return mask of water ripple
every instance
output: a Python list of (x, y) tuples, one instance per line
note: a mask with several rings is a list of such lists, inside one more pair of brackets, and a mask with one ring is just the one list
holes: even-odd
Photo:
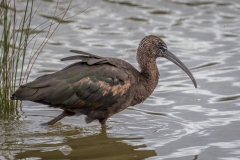
[[(51, 119), (62, 111), (34, 103), (24, 102), (22, 109), (19, 113), (19, 117), (8, 120), (0, 120), (1, 152), (0, 159), (24, 159), (28, 158), (51, 159), (89, 159), (180, 159), (240, 159), (239, 126), (239, 113), (240, 63), (239, 59), (240, 7), (238, 0), (225, 1), (205, 0), (160, 0), (156, 1), (134, 0), (129, 1), (119, 0), (81, 1), (79, 5), (69, 11), (68, 16), (77, 15), (76, 17), (68, 19), (60, 26), (41, 53), (29, 77), (29, 81), (41, 75), (59, 70), (72, 62), (60, 62), (61, 58), (70, 55), (69, 49), (78, 49), (102, 56), (116, 57), (126, 60), (138, 68), (136, 57), (137, 46), (142, 38), (147, 35), (152, 34), (159, 36), (164, 39), (169, 48), (192, 72), (198, 84), (198, 89), (194, 88), (191, 81), (185, 73), (171, 62), (159, 57), (157, 61), (161, 76), (155, 92), (143, 103), (129, 108), (109, 119), (105, 130), (96, 122), (87, 125), (84, 121), (84, 116), (76, 117), (68, 117), (50, 127), (40, 127), (39, 124)], [(35, 18), (36, 27), (43, 20), (48, 20), (52, 18), (52, 8), (56, 8), (55, 1), (41, 1), (44, 7), (37, 12)], [(22, 11), (26, 5), (23, 1), (18, 1), (19, 15), (23, 13)], [(46, 32), (39, 32), (39, 37), (37, 43), (44, 39)], [(89, 6), (89, 9), (80, 14), (79, 13)], [(59, 17), (53, 19), (59, 22)], [(30, 50), (26, 51), (31, 54)]]

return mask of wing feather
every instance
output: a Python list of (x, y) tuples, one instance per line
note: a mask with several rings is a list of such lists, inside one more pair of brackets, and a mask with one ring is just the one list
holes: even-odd
[(131, 87), (135, 80), (134, 78), (126, 68), (119, 68), (113, 63), (114, 61), (109, 58), (105, 58), (81, 51), (71, 50), (71, 52), (77, 53), (82, 55), (75, 56), (69, 57), (62, 59), (63, 61), (68, 60), (72, 60), (79, 59), (83, 61), (75, 63), (55, 73), (47, 75), (42, 76), (31, 82), (21, 86), (19, 88), (14, 95), (16, 99), (23, 100), (27, 100), (34, 101), (58, 107), (59, 106), (74, 109), (93, 109), (97, 108), (103, 109), (108, 107), (116, 103), (118, 99), (125, 95)]
[(90, 57), (97, 58), (102, 58), (102, 57), (89, 53), (83, 51), (75, 50), (71, 50), (69, 51), (75, 53), (79, 54), (86, 55)]
[[(72, 75), (68, 74), (70, 77), (62, 76), (64, 77), (55, 76), (54, 74), (46, 76), (41, 77), (32, 82), (26, 84), (18, 89), (15, 94), (17, 99), (24, 100), (28, 100), (35, 101), (46, 104), (47, 103), (54, 106), (58, 106), (59, 105), (64, 106), (67, 108), (87, 108), (91, 109), (98, 108), (106, 108), (112, 105), (121, 97), (126, 93), (131, 86), (131, 80), (129, 76), (124, 72), (119, 69), (114, 68), (114, 66), (108, 65), (106, 64), (102, 66), (89, 66), (88, 71), (89, 73), (84, 76), (84, 74), (76, 75)], [(109, 68), (108, 74), (103, 74), (107, 72), (105, 67)], [(23, 93), (29, 93), (28, 95), (24, 95)], [(72, 79), (71, 76), (76, 76)], [(69, 71), (67, 69), (64, 73)], [(121, 76), (120, 74), (126, 74)], [(122, 77), (121, 79), (118, 77)]]

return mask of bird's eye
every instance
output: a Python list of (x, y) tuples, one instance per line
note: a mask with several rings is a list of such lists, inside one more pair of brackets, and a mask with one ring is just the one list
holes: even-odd
[(160, 48), (162, 52), (165, 52), (167, 49), (167, 47), (163, 46), (160, 47)]
[(162, 53), (166, 51), (167, 49), (167, 47), (163, 46), (161, 46), (160, 49)]

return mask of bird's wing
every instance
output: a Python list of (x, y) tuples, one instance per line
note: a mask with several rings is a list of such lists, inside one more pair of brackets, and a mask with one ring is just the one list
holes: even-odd
[(82, 61), (73, 64), (67, 67), (62, 70), (52, 74), (42, 76), (31, 82), (24, 85), (20, 86), (13, 96), (20, 100), (28, 100), (47, 104), (58, 107), (59, 106), (71, 108), (84, 108), (94, 109), (96, 108), (103, 109), (112, 105), (120, 98), (126, 94), (136, 79), (131, 75), (129, 70), (117, 67), (113, 63), (110, 59), (93, 55), (88, 53), (82, 54), (83, 55), (64, 58), (63, 60), (77, 59), (81, 59)]

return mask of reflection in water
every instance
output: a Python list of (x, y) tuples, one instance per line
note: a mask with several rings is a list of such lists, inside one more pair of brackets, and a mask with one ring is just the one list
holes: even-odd
[[(1, 132), (1, 144), (3, 153), (1, 158), (11, 159), (11, 157), (17, 159), (33, 158), (50, 159), (142, 159), (154, 156), (156, 156), (156, 152), (154, 150), (146, 149), (146, 145), (130, 145), (125, 142), (127, 141), (135, 140), (140, 140), (144, 138), (127, 138), (115, 135), (109, 135), (106, 133), (106, 129), (97, 129), (93, 127), (85, 129), (74, 128), (70, 125), (48, 128), (42, 128), (38, 126), (34, 129), (33, 128), (29, 130), (29, 125), (35, 125), (33, 124), (26, 124), (20, 121), (10, 121), (4, 126), (0, 128)], [(119, 137), (121, 138), (114, 138)]]

